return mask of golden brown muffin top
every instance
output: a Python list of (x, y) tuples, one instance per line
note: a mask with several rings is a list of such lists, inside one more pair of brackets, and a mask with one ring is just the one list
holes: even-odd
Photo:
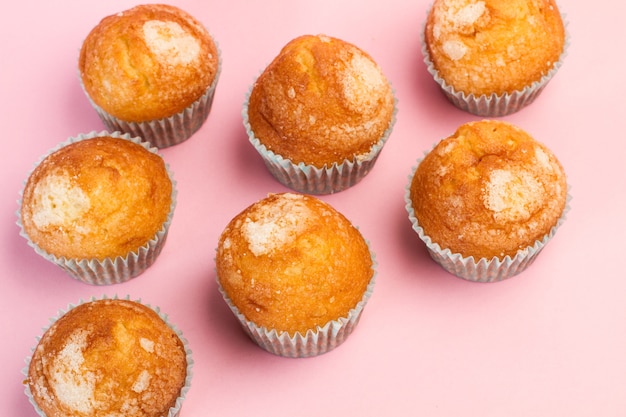
[(368, 54), (353, 45), (339, 39), (321, 35), (317, 36), (305, 35), (290, 41), (259, 77), (253, 86), (248, 104), (248, 116), (251, 128), (257, 138), (270, 150), (295, 163), (302, 162), (319, 168), (348, 160), (367, 153), (381, 138), (391, 122), (394, 110), (394, 97), (390, 84), (379, 67)]
[(567, 195), (566, 177), (562, 167), (551, 151), (518, 127), (501, 121), (483, 120), (462, 125), (453, 135), (441, 141), (420, 163), (410, 184), (410, 194), (416, 217), (425, 234), (442, 247), (467, 257), (486, 258), (511, 256), (542, 239), (558, 221), (565, 208)]
[(168, 216), (172, 199), (172, 185), (163, 160), (160, 156), (129, 140), (105, 136), (74, 142), (48, 155), (34, 170), (26, 183), (22, 200), (21, 217), (24, 230), (30, 239), (42, 249), (58, 257), (80, 259), (124, 256), (137, 250), (155, 236), (162, 227)]
[(35, 350), (29, 366), (27, 383), (35, 401), (48, 417), (74, 416), (87, 417), (93, 416), (158, 417), (165, 416), (178, 398), (185, 383), (187, 363), (184, 345), (175, 332), (151, 308), (132, 301), (115, 299), (87, 302), (72, 309), (55, 322), (43, 336)]
[(522, 89), (539, 80), (551, 70), (562, 54), (565, 40), (565, 31), (560, 13), (554, 0), (435, 0), (428, 16), (425, 31), (425, 39), (431, 59), (441, 78), (458, 91), (478, 95), (495, 93), (499, 95)]
[(173, 6), (160, 4), (148, 4), (138, 6), (105, 18), (93, 28), (84, 41), (80, 52), (79, 69), (84, 88), (92, 100), (106, 112), (120, 119), (130, 122), (140, 122), (164, 118), (178, 113), (200, 98), (214, 80), (218, 70), (218, 49), (207, 30), (191, 15)]
[(373, 275), (373, 262), (367, 244), (360, 233), (347, 219), (328, 204), (314, 197), (295, 193), (272, 194), (247, 208), (230, 221), (220, 237), (216, 259), (217, 274), (221, 285), (233, 303), (248, 320), (268, 329), (275, 329), (280, 333), (285, 331), (293, 336), (297, 331), (304, 335), (308, 329), (314, 330), (332, 320), (347, 316), (349, 311), (361, 300)]

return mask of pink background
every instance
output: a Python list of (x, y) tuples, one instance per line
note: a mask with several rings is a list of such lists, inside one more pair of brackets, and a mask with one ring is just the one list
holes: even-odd
[[(626, 278), (622, 267), (626, 204), (626, 179), (624, 43), (624, 3), (617, 0), (559, 2), (568, 20), (572, 42), (563, 67), (534, 104), (504, 119), (522, 127), (553, 150), (567, 172), (573, 198), (567, 220), (530, 269), (509, 281), (479, 285), (451, 276), (431, 261), (408, 221), (402, 197), (412, 164), (436, 142), (475, 117), (449, 105), (424, 68), (418, 38), (429, 0), (342, 1), (328, 0), (203, 1), (183, 0), (172, 2), (205, 22), (222, 49), (223, 67), (211, 115), (201, 130), (187, 142), (162, 152), (178, 180), (179, 200), (168, 241), (156, 265), (135, 280), (117, 286), (94, 287), (79, 283), (37, 255), (18, 234), (15, 212), (23, 180), (41, 155), (67, 137), (104, 128), (79, 87), (76, 64), (82, 39), (101, 18), (137, 4), (132, 1), (19, 1), (15, 2), (0, 15), (0, 110), (3, 150), (0, 178), (1, 289), (0, 316), (0, 391), (3, 416), (36, 416), (23, 391), (21, 370), (42, 329), (57, 311), (78, 300), (107, 295), (129, 296), (160, 307), (183, 332), (195, 354), (194, 378), (181, 416), (311, 416), (318, 415), (409, 416), (626, 416)], [(218, 237), (229, 220), (242, 209), (271, 192), (287, 191), (270, 176), (245, 136), (240, 114), (244, 95), (254, 78), (288, 40), (305, 33), (323, 33), (348, 40), (372, 54), (393, 84), (399, 100), (398, 122), (372, 173), (358, 185), (339, 194), (322, 197), (354, 222), (371, 244), (379, 262), (377, 284), (360, 324), (345, 344), (325, 355), (308, 359), (286, 359), (266, 353), (248, 340), (216, 290), (213, 256)]]

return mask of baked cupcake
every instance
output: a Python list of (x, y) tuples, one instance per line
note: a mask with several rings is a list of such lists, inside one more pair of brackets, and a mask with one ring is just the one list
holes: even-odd
[(290, 193), (270, 195), (248, 207), (231, 220), (221, 235), (217, 248), (216, 267), (219, 288), (227, 303), (250, 337), (262, 348), (274, 354), (289, 357), (308, 357), (325, 353), (343, 343), (357, 324), (374, 285), (374, 257), (362, 235), (345, 217), (329, 205), (313, 196)]
[(18, 213), (18, 223), (21, 233), (38, 254), (58, 265), (76, 279), (91, 284), (111, 284), (123, 282), (138, 275), (154, 263), (164, 245), (175, 207), (175, 185), (167, 166), (157, 151), (139, 138), (132, 138), (127, 134), (100, 132), (70, 138), (38, 162), (25, 184)]
[(380, 68), (369, 55), (357, 47), (342, 40), (322, 35), (305, 35), (290, 41), (264, 70), (253, 85), (244, 103), (243, 119), (250, 141), (261, 156), (272, 175), (285, 186), (297, 191), (310, 194), (326, 194), (341, 191), (354, 185), (369, 173), (389, 136), (395, 122), (395, 98), (390, 84)]
[(406, 206), (413, 228), (426, 244), (430, 254), (447, 271), (467, 280), (486, 282), (503, 280), (521, 272), (527, 268), (551, 238), (564, 220), (569, 200), (565, 173), (560, 163), (551, 151), (520, 128), (501, 121), (485, 120), (461, 125), (453, 135), (440, 141), (419, 163), (414, 170), (405, 194)]
[(146, 4), (106, 17), (94, 27), (85, 39), (80, 51), (79, 66), (80, 77), (83, 89), (109, 131), (122, 131), (142, 138), (159, 148), (175, 145), (188, 139), (203, 125), (210, 111), (221, 68), (220, 54), (216, 43), (205, 27), (188, 13), (174, 6), (162, 4)]
[(69, 307), (68, 311), (60, 314), (39, 340), (25, 369), (25, 392), (38, 414), (43, 417), (70, 416), (80, 416), (171, 417), (178, 416), (183, 401), (190, 386), (193, 360), (180, 331), (167, 322), (167, 318), (159, 310), (128, 299), (108, 299), (104, 298)]
[(503, 116), (517, 111), (533, 102), (561, 66), (567, 48), (567, 39), (564, 21), (554, 0), (435, 0), (429, 10), (423, 36), (422, 49), (428, 69), (447, 97), (458, 108), (480, 116)]

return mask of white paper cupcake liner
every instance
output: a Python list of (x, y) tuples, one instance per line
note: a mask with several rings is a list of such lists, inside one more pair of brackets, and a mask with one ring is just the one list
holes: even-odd
[(250, 142), (262, 158), (269, 172), (282, 184), (291, 189), (302, 193), (319, 195), (336, 193), (352, 187), (362, 180), (373, 168), (377, 159), (390, 135), (396, 122), (397, 108), (397, 100), (394, 93), (394, 110), (389, 125), (378, 142), (374, 144), (366, 154), (358, 155), (352, 160), (346, 160), (342, 163), (334, 163), (330, 166), (325, 166), (321, 168), (303, 163), (294, 163), (268, 149), (255, 135), (249, 122), (248, 113), (248, 106), (251, 90), (250, 88), (246, 96), (242, 112), (243, 122)]
[(221, 51), (215, 41), (218, 52), (218, 68), (214, 80), (202, 96), (182, 111), (169, 117), (160, 119), (141, 122), (131, 122), (120, 119), (110, 114), (104, 110), (93, 101), (85, 89), (82, 81), (79, 77), (82, 88), (90, 103), (97, 113), (108, 131), (119, 131), (140, 137), (160, 149), (170, 147), (182, 143), (191, 137), (195, 132), (201, 128), (209, 116), (221, 71), (222, 64)]
[[(24, 230), (21, 217), (21, 209), (23, 188), (18, 201), (17, 224), (20, 229), (20, 235), (26, 239), (29, 246), (33, 248), (37, 254), (60, 267), (74, 279), (92, 285), (109, 285), (122, 283), (139, 275), (151, 266), (159, 256), (167, 238), (169, 228), (171, 224), (176, 206), (177, 196), (176, 182), (167, 162), (166, 169), (172, 184), (172, 199), (169, 212), (165, 222), (155, 236), (135, 251), (124, 257), (108, 258), (102, 260), (94, 259), (76, 259), (56, 256), (47, 252), (32, 241)], [(27, 177), (28, 179), (34, 170), (47, 156), (72, 143), (97, 137), (109, 136), (128, 140), (141, 146), (153, 153), (158, 154), (158, 150), (138, 137), (131, 137), (128, 133), (100, 131), (83, 134), (71, 138), (55, 147), (38, 161)], [(23, 184), (24, 188), (27, 180)]]
[(564, 14), (561, 14), (565, 32), (565, 40), (562, 52), (559, 59), (545, 75), (530, 85), (520, 90), (499, 95), (495, 93), (488, 95), (483, 94), (478, 96), (458, 91), (440, 76), (431, 59), (425, 40), (425, 30), (426, 24), (424, 23), (420, 34), (422, 55), (427, 69), (446, 97), (455, 107), (475, 115), (485, 117), (500, 117), (512, 114), (531, 104), (541, 93), (562, 65), (570, 43), (570, 38), (567, 29), (567, 22)]
[(376, 275), (376, 262), (374, 253), (370, 251), (373, 263), (372, 268), (374, 272), (372, 278), (368, 284), (361, 300), (348, 312), (347, 316), (330, 321), (323, 326), (308, 330), (305, 335), (297, 331), (292, 337), (288, 332), (281, 332), (258, 325), (246, 318), (233, 303), (221, 286), (218, 278), (218, 289), (229, 307), (238, 320), (246, 334), (260, 347), (268, 352), (278, 356), (293, 358), (303, 358), (317, 356), (329, 352), (345, 342), (345, 341), (357, 326), (364, 308), (371, 296), (374, 288)]
[(416, 218), (411, 199), (410, 190), (412, 179), (421, 161), (421, 158), (412, 169), (404, 196), (406, 210), (413, 229), (425, 244), (429, 254), (433, 260), (450, 273), (465, 280), (477, 282), (495, 282), (510, 278), (522, 272), (531, 265), (544, 247), (554, 236), (557, 230), (563, 223), (570, 208), (569, 203), (571, 197), (568, 191), (566, 205), (558, 221), (541, 240), (537, 240), (533, 245), (517, 252), (514, 257), (507, 256), (502, 259), (495, 257), (491, 259), (482, 258), (477, 260), (472, 256), (465, 257), (458, 253), (454, 253), (449, 249), (443, 248), (426, 234)]
[[(150, 308), (157, 313), (162, 320), (174, 331), (183, 344), (185, 350), (187, 367), (186, 368), (186, 376), (184, 384), (176, 401), (173, 407), (169, 409), (168, 413), (165, 417), (178, 417), (183, 403), (190, 388), (193, 374), (192, 372), (194, 364), (192, 353), (188, 341), (177, 327), (170, 322), (168, 316), (161, 311), (159, 307), (154, 307), (148, 304), (143, 304), (140, 299), (134, 300), (130, 300), (129, 296), (121, 298), (116, 295), (112, 297), (107, 297), (106, 295), (99, 298), (93, 297), (89, 301), (80, 300), (75, 304), (70, 304), (63, 310), (59, 310), (56, 316), (50, 319), (50, 323), (47, 327), (42, 329), (41, 335), (36, 338), (37, 344), (31, 348), (31, 353), (25, 360), (26, 366), (21, 370), (25, 380), (27, 379), (31, 360), (37, 346), (42, 337), (55, 322), (72, 309), (87, 302), (108, 299), (122, 299), (139, 303)], [(28, 383), (24, 383), (24, 392), (32, 406), (40, 417), (49, 417), (41, 409), (34, 399)]]

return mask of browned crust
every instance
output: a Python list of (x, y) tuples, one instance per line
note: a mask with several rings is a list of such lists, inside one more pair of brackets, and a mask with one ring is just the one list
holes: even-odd
[(46, 157), (34, 170), (26, 183), (22, 199), (21, 218), (25, 232), (32, 241), (45, 251), (56, 256), (77, 259), (97, 258), (101, 259), (125, 255), (137, 250), (155, 236), (167, 219), (172, 201), (172, 185), (163, 158), (128, 140), (109, 137), (99, 137), (76, 142), (64, 147)]
[(28, 371), (28, 383), (34, 399), (47, 416), (97, 416), (121, 413), (129, 417), (153, 417), (166, 415), (170, 407), (174, 405), (185, 382), (187, 365), (185, 348), (179, 337), (153, 310), (136, 302), (124, 300), (98, 300), (77, 306), (60, 318), (43, 336), (33, 354)]
[[(128, 122), (139, 122), (160, 119), (180, 112), (201, 97), (214, 80), (218, 70), (218, 54), (217, 47), (207, 30), (191, 15), (173, 6), (156, 4), (138, 6), (120, 13), (105, 17), (87, 36), (80, 51), (79, 68), (84, 88), (93, 101), (109, 114)], [(147, 22), (174, 23), (185, 32), (185, 36), (195, 39), (200, 50), (195, 60), (176, 60), (176, 53), (171, 50), (169, 54), (158, 54), (149, 47), (144, 31)], [(162, 26), (159, 32), (163, 39), (174, 39), (181, 34), (172, 35)], [(186, 53), (182, 48), (177, 48), (178, 58)]]
[[(217, 249), (216, 266), (219, 282), (234, 304), (247, 319), (268, 329), (305, 334), (308, 329), (314, 330), (332, 320), (347, 316), (349, 311), (361, 300), (373, 275), (373, 262), (367, 244), (357, 229), (341, 214), (327, 204), (316, 198), (304, 195), (292, 199), (293, 194), (273, 194), (245, 209), (230, 222), (221, 235)], [(283, 238), (286, 243), (266, 252), (259, 252), (248, 235), (250, 223), (266, 232), (275, 224), (278, 230), (274, 230), (269, 240), (276, 243)], [(280, 223), (283, 218), (290, 217), (286, 225)]]
[[(500, 95), (522, 89), (539, 80), (551, 70), (562, 54), (565, 40), (565, 30), (560, 13), (554, 0), (435, 0), (427, 19), (425, 30), (425, 40), (431, 60), (442, 78), (458, 91), (478, 95), (495, 93)], [(484, 11), (477, 17), (484, 4)]]
[(565, 174), (558, 160), (546, 146), (536, 141), (522, 130), (505, 122), (485, 120), (462, 125), (453, 135), (441, 141), (420, 163), (411, 182), (410, 194), (416, 217), (425, 234), (444, 249), (477, 259), (510, 256), (542, 239), (558, 221), (566, 205), (567, 187)]
[(296, 163), (302, 162), (319, 167), (354, 159), (356, 155), (366, 154), (381, 137), (391, 122), (394, 109), (393, 93), (389, 83), (378, 66), (368, 54), (351, 44), (333, 37), (305, 35), (293, 40), (286, 45), (255, 82), (249, 99), (248, 114), (250, 125), (256, 137), (271, 151)]

